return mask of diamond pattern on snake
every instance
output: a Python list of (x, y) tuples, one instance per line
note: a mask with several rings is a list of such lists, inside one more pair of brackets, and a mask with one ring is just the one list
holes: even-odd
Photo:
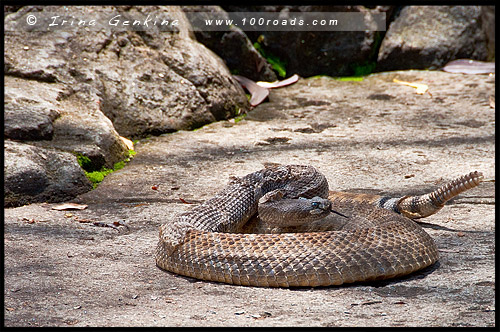
[(213, 197), (174, 218), (161, 226), (155, 256), (157, 266), (173, 273), (203, 280), (250, 286), (275, 287), (309, 287), (339, 285), (346, 283), (393, 278), (409, 274), (434, 264), (438, 259), (438, 251), (435, 242), (414, 220), (428, 216), (440, 210), (447, 201), (465, 191), (478, 186), (484, 176), (478, 172), (472, 172), (448, 183), (427, 194), (417, 196), (383, 197), (376, 195), (331, 191), (325, 176), (310, 165), (269, 165), (263, 169), (239, 178), (232, 178), (229, 184)]

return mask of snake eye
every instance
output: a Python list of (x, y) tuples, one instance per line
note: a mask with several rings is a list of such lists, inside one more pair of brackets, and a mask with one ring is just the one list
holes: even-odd
[(313, 202), (311, 203), (312, 207), (317, 208), (319, 207), (319, 202)]

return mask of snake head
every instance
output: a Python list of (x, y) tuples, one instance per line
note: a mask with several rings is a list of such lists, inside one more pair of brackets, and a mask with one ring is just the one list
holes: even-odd
[(330, 212), (331, 208), (331, 201), (327, 199), (325, 199), (317, 196), (310, 199), (309, 198), (310, 204), (310, 209), (309, 213), (313, 215), (324, 214), (326, 213), (324, 212)]
[(325, 215), (331, 212), (346, 218), (349, 218), (343, 214), (332, 209), (332, 204), (330, 200), (326, 199), (316, 196), (311, 199), (299, 198), (301, 199), (310, 201), (311, 210), (308, 212), (312, 215)]

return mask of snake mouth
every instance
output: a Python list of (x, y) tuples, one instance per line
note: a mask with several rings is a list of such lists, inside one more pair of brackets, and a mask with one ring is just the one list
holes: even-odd
[(329, 211), (345, 218), (349, 218), (349, 217), (339, 212), (332, 209), (329, 210)]

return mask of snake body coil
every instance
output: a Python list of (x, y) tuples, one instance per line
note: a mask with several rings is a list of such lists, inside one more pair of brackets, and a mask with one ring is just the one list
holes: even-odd
[[(359, 281), (385, 279), (407, 274), (433, 264), (438, 258), (437, 248), (431, 237), (417, 224), (401, 214), (376, 206), (378, 196), (370, 195), (329, 192), (326, 178), (311, 166), (287, 165), (269, 167), (240, 178), (233, 179), (227, 187), (210, 199), (188, 211), (179, 215), (173, 221), (160, 226), (160, 237), (156, 251), (156, 263), (160, 268), (179, 274), (199, 279), (242, 285), (276, 287), (339, 285)], [(283, 227), (265, 234), (243, 232), (256, 232), (259, 228), (259, 221), (256, 217), (259, 199), (275, 190), (286, 199), (303, 197), (310, 198), (317, 196), (330, 199), (333, 208), (349, 218), (331, 215), (316, 226), (317, 233), (309, 231), (314, 222), (301, 226)]]

